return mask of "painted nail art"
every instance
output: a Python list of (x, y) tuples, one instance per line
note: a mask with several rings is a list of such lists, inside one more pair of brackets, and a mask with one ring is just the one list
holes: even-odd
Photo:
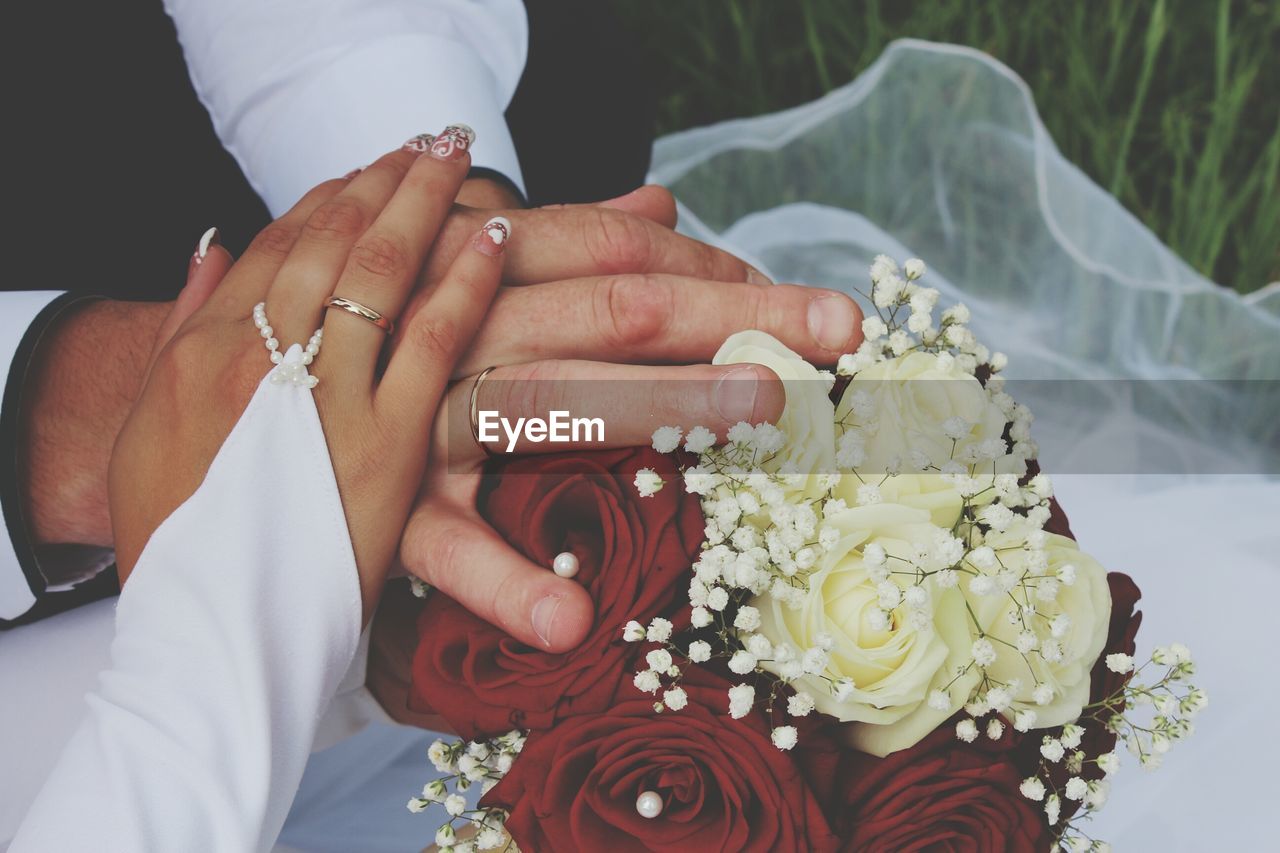
[(188, 277), (199, 267), (206, 257), (211, 246), (220, 245), (220, 236), (217, 227), (212, 227), (202, 234), (189, 261), (188, 270)]
[(506, 244), (510, 237), (512, 225), (505, 217), (497, 216), (486, 222), (475, 239), (474, 245), (477, 250), (489, 256), (495, 256), (503, 252)]
[(454, 160), (462, 156), (471, 146), (475, 140), (475, 133), (470, 127), (464, 124), (449, 125), (430, 145), (429, 153), (435, 158), (443, 160)]
[(425, 133), (414, 136), (402, 145), (402, 150), (418, 153), (426, 153), (431, 147), (436, 138), (434, 134)]

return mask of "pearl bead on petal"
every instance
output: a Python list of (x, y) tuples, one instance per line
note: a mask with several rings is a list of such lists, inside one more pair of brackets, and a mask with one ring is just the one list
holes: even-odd
[(645, 791), (639, 795), (636, 804), (636, 810), (643, 817), (647, 819), (653, 819), (658, 817), (662, 813), (664, 806), (662, 798), (657, 792), (651, 791)]
[(578, 573), (580, 566), (579, 559), (572, 552), (562, 552), (554, 558), (552, 567), (555, 574), (563, 578), (573, 578)]

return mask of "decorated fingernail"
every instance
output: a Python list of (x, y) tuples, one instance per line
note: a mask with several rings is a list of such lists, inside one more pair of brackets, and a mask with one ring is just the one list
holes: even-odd
[(202, 234), (195, 250), (189, 261), (188, 272), (188, 277), (202, 264), (211, 246), (220, 245), (220, 236), (217, 227), (212, 227)]
[(509, 220), (504, 217), (498, 216), (487, 221), (475, 238), (474, 245), (477, 250), (489, 256), (495, 256), (503, 252), (506, 244), (510, 237), (512, 226)]
[(436, 139), (435, 134), (427, 134), (423, 133), (415, 136), (405, 142), (402, 146), (402, 150), (418, 153), (425, 153), (429, 150)]
[(449, 125), (430, 145), (429, 150), (430, 155), (441, 160), (454, 160), (460, 158), (471, 147), (475, 140), (475, 132), (468, 126), (464, 124)]
[(341, 177), (344, 180), (350, 180), (360, 174), (364, 169), (364, 167), (360, 167), (350, 171)]

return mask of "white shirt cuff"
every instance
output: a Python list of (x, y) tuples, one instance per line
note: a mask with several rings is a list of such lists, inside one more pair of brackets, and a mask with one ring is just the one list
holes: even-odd
[[(11, 374), (14, 358), (32, 322), (51, 302), (63, 294), (55, 291), (35, 291), (31, 292), (4, 292), (0, 298), (0, 366), (3, 370), (0, 381), (6, 384)], [(9, 620), (23, 616), (36, 602), (36, 597), (25, 575), (10, 537), (6, 532), (0, 543), (0, 619)], [(7, 412), (7, 417), (15, 417), (17, 413)], [(11, 525), (14, 521), (6, 517), (6, 522)], [(11, 400), (14, 396), (7, 394), (3, 395)]]
[(517, 154), (504, 118), (505, 101), (492, 71), (471, 49), (448, 38), (415, 34), (383, 38), (345, 54), (302, 83), (296, 83), (268, 109), (256, 111), (271, 118), (251, 134), (235, 131), (223, 135), (256, 191), (262, 196), (273, 216), (282, 214), (315, 185), (365, 166), (419, 133), (437, 133), (452, 123), (467, 123), (477, 132), (471, 152), (473, 166), (496, 170), (525, 192)]

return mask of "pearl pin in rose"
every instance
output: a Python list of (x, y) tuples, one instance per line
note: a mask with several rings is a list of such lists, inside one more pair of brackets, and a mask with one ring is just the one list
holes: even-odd
[(552, 569), (557, 576), (568, 579), (574, 577), (578, 573), (580, 566), (579, 560), (572, 552), (562, 552), (553, 559)]
[(643, 817), (647, 819), (653, 819), (658, 817), (662, 813), (664, 806), (662, 798), (656, 791), (648, 790), (641, 793), (637, 799), (636, 804), (636, 810)]

